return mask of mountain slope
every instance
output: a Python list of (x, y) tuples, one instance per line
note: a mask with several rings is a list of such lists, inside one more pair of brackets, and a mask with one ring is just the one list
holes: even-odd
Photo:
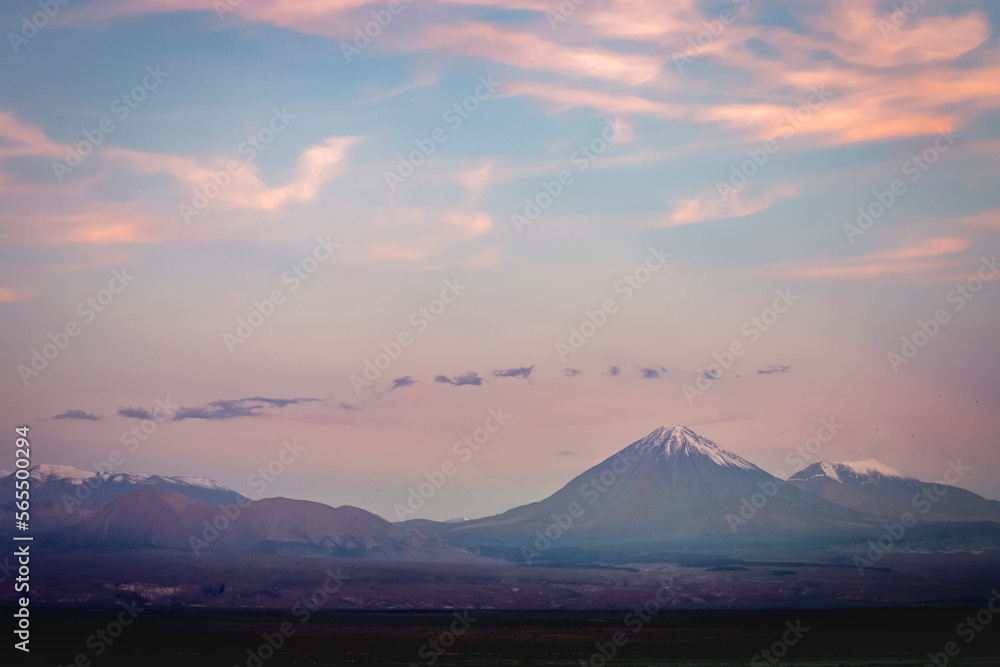
[(648, 542), (681, 541), (738, 534), (757, 535), (796, 530), (808, 533), (816, 529), (832, 530), (870, 526), (871, 517), (840, 507), (779, 480), (750, 462), (682, 426), (668, 425), (657, 429), (577, 477), (549, 498), (498, 515), (460, 524), (442, 534), (444, 539), (500, 542), (526, 539), (547, 531), (559, 534), (560, 544), (600, 545), (615, 542)]
[[(41, 464), (30, 467), (32, 518), (37, 529), (45, 530), (60, 527), (81, 521), (133, 489), (144, 488), (175, 493), (212, 505), (220, 505), (244, 500), (244, 496), (210, 479), (195, 477), (172, 477), (134, 473), (94, 473), (69, 466)], [(0, 479), (0, 497), (13, 500), (16, 477), (12, 474)], [(13, 509), (6, 503), (4, 509)]]
[(251, 553), (269, 553), (288, 556), (449, 562), (482, 560), (465, 551), (445, 546), (418, 531), (400, 528), (369, 512), (355, 507), (345, 506), (335, 508), (316, 502), (276, 498), (214, 506), (177, 493), (146, 488), (136, 488), (121, 496), (79, 523), (49, 534), (51, 539), (69, 548), (78, 547), (123, 549), (155, 547), (192, 552)]
[(419, 532), (400, 528), (369, 512), (355, 507), (345, 506), (334, 508), (320, 503), (282, 498), (271, 498), (238, 505), (229, 505), (168, 529), (157, 536), (154, 541), (157, 545), (186, 549), (192, 548), (192, 536), (203, 542), (203, 546), (214, 550), (244, 552), (267, 552), (306, 556), (375, 557), (421, 559), (421, 548), (428, 547), (429, 552), (439, 551), (426, 536)]
[(810, 465), (789, 478), (788, 483), (841, 506), (897, 520), (906, 511), (923, 521), (1000, 521), (1000, 502), (984, 498), (966, 490), (945, 484), (934, 484), (919, 480), (891, 467), (873, 460), (837, 463), (822, 461)]
[(210, 513), (214, 508), (207, 504), (178, 493), (159, 491), (149, 488), (136, 488), (117, 498), (78, 524), (70, 527), (68, 534), (74, 544), (119, 548), (151, 546), (156, 535), (174, 526)]

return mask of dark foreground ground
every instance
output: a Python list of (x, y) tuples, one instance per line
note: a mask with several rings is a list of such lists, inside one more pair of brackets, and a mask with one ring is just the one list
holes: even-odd
[[(933, 665), (927, 653), (937, 654), (937, 665), (1000, 665), (1000, 618), (974, 632), (955, 633), (960, 623), (983, 610), (983, 606), (910, 608), (721, 610), (663, 610), (644, 620), (625, 611), (581, 611), (473, 612), (434, 611), (318, 612), (306, 620), (284, 612), (232, 611), (209, 609), (146, 609), (109, 645), (97, 637), (98, 630), (113, 631), (119, 611), (32, 607), (31, 656), (7, 649), (4, 654), (17, 653), (9, 664), (20, 665), (91, 665), (265, 666), (304, 665), (560, 665), (605, 665), (599, 646), (614, 655), (607, 665), (710, 665), (911, 666)], [(286, 622), (295, 630), (276, 652), (260, 646)], [(451, 644), (447, 652), (437, 656), (430, 641)], [(778, 663), (760, 652), (773, 649), (784, 656)], [(951, 641), (960, 653), (950, 658), (942, 652)], [(783, 637), (797, 640), (791, 645), (782, 645)], [(10, 609), (3, 609), (3, 618), (10, 619)], [(798, 628), (799, 637), (789, 631), (789, 626)], [(613, 644), (617, 632), (620, 646)]]

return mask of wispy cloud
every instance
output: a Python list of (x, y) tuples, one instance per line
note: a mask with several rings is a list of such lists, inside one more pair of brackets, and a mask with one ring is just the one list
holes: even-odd
[(122, 407), (118, 410), (117, 414), (122, 417), (147, 420), (153, 420), (154, 416), (151, 412), (143, 408)]
[(468, 371), (467, 373), (451, 378), (444, 375), (437, 375), (434, 379), (436, 383), (451, 384), (455, 386), (462, 386), (466, 385), (479, 386), (484, 382), (476, 371)]
[(95, 421), (101, 420), (102, 416), (97, 416), (78, 409), (71, 409), (53, 417), (53, 419), (73, 419)]
[(528, 379), (534, 368), (534, 364), (533, 366), (496, 370), (493, 371), (493, 376), (497, 378), (519, 378)]
[(417, 381), (410, 376), (402, 376), (404, 377), (395, 378), (392, 383), (391, 392), (399, 388), (408, 387), (414, 385)]
[[(297, 173), (294, 180), (281, 187), (268, 187), (259, 177), (257, 164), (250, 162), (241, 162), (235, 174), (230, 174), (230, 182), (212, 202), (213, 206), (241, 209), (275, 210), (290, 202), (305, 202), (315, 199), (321, 186), (345, 170), (348, 151), (361, 140), (361, 136), (328, 137), (323, 142), (309, 147), (299, 156)], [(186, 197), (212, 183), (216, 173), (225, 172), (233, 157), (228, 155), (219, 156), (205, 163), (200, 163), (192, 158), (122, 149), (110, 149), (105, 151), (110, 159), (118, 160), (143, 173), (171, 175), (183, 185), (181, 192)]]
[(779, 373), (778, 374), (790, 373), (791, 369), (791, 365), (775, 365), (771, 364), (762, 369), (757, 370), (757, 374), (762, 374), (766, 375)]
[(182, 407), (174, 415), (171, 421), (181, 421), (187, 419), (224, 420), (246, 417), (257, 417), (265, 414), (265, 408), (270, 407), (282, 408), (291, 405), (322, 400), (317, 398), (278, 399), (255, 397), (242, 399), (214, 401), (203, 406), (195, 407)]
[(793, 184), (777, 184), (768, 188), (756, 197), (746, 196), (746, 187), (723, 195), (716, 189), (707, 190), (697, 198), (675, 200), (673, 213), (668, 217), (666, 226), (677, 226), (709, 221), (743, 217), (768, 209), (778, 202), (795, 197), (798, 193), (798, 188)]
[(792, 277), (811, 279), (822, 278), (854, 280), (882, 276), (915, 273), (956, 266), (958, 262), (957, 258), (947, 259), (937, 259), (965, 251), (969, 246), (968, 238), (928, 238), (917, 244), (871, 254), (811, 265), (784, 266), (783, 273)]

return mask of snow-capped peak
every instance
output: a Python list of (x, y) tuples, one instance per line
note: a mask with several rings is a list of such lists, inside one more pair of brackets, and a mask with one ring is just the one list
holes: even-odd
[(209, 489), (226, 490), (230, 489), (209, 478), (201, 477), (177, 476), (176, 477), (164, 478), (172, 482), (185, 484), (189, 486), (199, 487)]
[(842, 462), (840, 465), (849, 469), (857, 475), (874, 477), (879, 476), (890, 478), (907, 479), (914, 479), (913, 477), (896, 468), (873, 459), (860, 460), (862, 461)]
[(649, 454), (656, 454), (668, 457), (679, 456), (694, 456), (706, 458), (719, 465), (749, 470), (758, 470), (757, 466), (701, 436), (685, 426), (673, 424), (669, 424), (657, 428), (645, 437), (625, 449), (636, 455)]
[(89, 471), (85, 471), (71, 466), (48, 464), (39, 464), (29, 467), (30, 478), (39, 482), (46, 482), (54, 480), (63, 479), (73, 483), (81, 483), (85, 480), (93, 477), (96, 473)]
[(882, 479), (912, 480), (916, 479), (898, 469), (873, 459), (860, 460), (862, 461), (834, 462), (824, 460), (813, 464), (793, 475), (790, 479), (798, 479), (802, 480), (814, 477), (826, 477), (838, 482), (843, 482), (847, 477), (859, 480), (877, 482)]
[(167, 477), (145, 473), (103, 472), (97, 473), (80, 469), (70, 466), (51, 464), (39, 464), (29, 467), (30, 478), (39, 484), (44, 483), (61, 481), (76, 485), (82, 484), (86, 480), (97, 477), (101, 484), (112, 483), (141, 486), (158, 483), (180, 486), (195, 487), (211, 490), (231, 491), (231, 489), (211, 479), (203, 477), (189, 477), (185, 476)]

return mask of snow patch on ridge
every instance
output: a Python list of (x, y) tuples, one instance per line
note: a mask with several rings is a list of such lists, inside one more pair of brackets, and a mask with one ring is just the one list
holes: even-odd
[(843, 462), (839, 465), (846, 467), (859, 476), (868, 476), (872, 477), (879, 476), (901, 479), (916, 479), (898, 469), (873, 459), (860, 460), (862, 461)]
[(840, 483), (850, 479), (876, 483), (883, 479), (908, 480), (917, 479), (894, 467), (873, 459), (843, 462), (833, 462), (825, 460), (812, 464), (788, 479), (805, 480), (820, 477), (825, 477)]
[(40, 483), (63, 479), (68, 481), (73, 484), (80, 484), (87, 479), (93, 477), (95, 473), (83, 470), (70, 466), (46, 464), (39, 464), (29, 467), (30, 478)]
[[(99, 477), (102, 484), (107, 482), (131, 484), (138, 486), (143, 486), (156, 481), (178, 486), (196, 487), (211, 490), (231, 491), (231, 489), (209, 478), (201, 477), (189, 477), (183, 476), (171, 477), (142, 473), (125, 473), (105, 472), (97, 473), (80, 469), (70, 466), (50, 464), (37, 464), (29, 468), (30, 478), (39, 484), (62, 481), (75, 485), (79, 485), (92, 478)], [(0, 478), (6, 477), (13, 473), (2, 471)]]

